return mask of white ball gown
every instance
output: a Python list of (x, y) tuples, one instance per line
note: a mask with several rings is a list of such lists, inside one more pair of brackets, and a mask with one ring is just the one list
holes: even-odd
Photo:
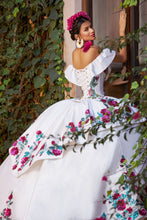
[[(110, 204), (103, 204), (102, 199), (104, 195), (110, 186), (107, 181), (101, 181), (109, 174), (111, 181), (112, 186), (121, 174), (120, 165), (120, 160), (123, 155), (129, 161), (132, 154), (132, 149), (137, 139), (137, 135), (132, 133), (128, 137), (127, 143), (122, 136), (113, 138), (113, 142), (107, 140), (104, 144), (97, 144), (97, 149), (94, 149), (93, 142), (96, 137), (104, 137), (107, 133), (111, 124), (106, 116), (103, 115), (102, 109), (106, 109), (106, 102), (115, 108), (118, 100), (114, 98), (104, 96), (103, 86), (105, 75), (104, 71), (111, 63), (115, 56), (115, 52), (106, 48), (102, 52), (96, 59), (83, 69), (77, 70), (71, 65), (66, 69), (65, 74), (66, 78), (71, 82), (81, 87), (83, 91), (83, 97), (79, 99), (64, 100), (57, 103), (46, 109), (13, 145), (8, 152), (10, 154), (0, 167), (0, 212), (7, 215), (7, 219), (18, 220), (86, 220), (103, 219), (110, 218), (105, 216), (104, 212), (110, 214), (109, 208)], [(92, 142), (86, 145), (81, 153), (80, 149), (85, 140), (82, 136), (78, 137), (76, 141), (76, 153), (72, 150), (75, 143), (69, 136), (79, 129), (92, 127), (94, 119), (98, 117), (98, 121), (103, 121), (107, 122), (106, 128), (102, 128), (97, 135), (90, 136), (86, 134), (86, 142), (91, 138)], [(128, 218), (121, 218), (118, 213), (113, 219), (130, 219)], [(64, 143), (64, 147), (68, 142), (69, 147), (65, 151), (62, 147)], [(116, 124), (112, 126), (118, 128), (120, 124)], [(12, 201), (11, 191), (13, 194), (13, 203), (8, 203)], [(93, 87), (92, 80), (96, 81)], [(125, 211), (130, 216), (131, 212)], [(6, 219), (1, 215), (0, 219)], [(6, 203), (9, 197), (9, 202)]]

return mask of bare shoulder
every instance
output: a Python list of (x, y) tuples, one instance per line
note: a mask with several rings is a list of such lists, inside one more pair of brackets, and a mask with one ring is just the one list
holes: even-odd
[(92, 45), (87, 53), (88, 53), (88, 55), (92, 58), (90, 59), (95, 59), (100, 53), (100, 48), (98, 46), (94, 45), (93, 46)]

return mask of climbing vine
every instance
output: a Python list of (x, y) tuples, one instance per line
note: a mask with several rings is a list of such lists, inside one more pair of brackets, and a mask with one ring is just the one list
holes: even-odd
[(26, 0), (6, 0), (0, 2), (0, 126), (0, 160), (4, 159), (5, 156), (8, 149), (16, 138), (23, 132), (42, 111), (50, 105), (64, 98), (64, 87), (65, 79), (63, 73), (64, 62), (62, 58), (63, 50), (63, 0), (36, 0), (32, 1)]

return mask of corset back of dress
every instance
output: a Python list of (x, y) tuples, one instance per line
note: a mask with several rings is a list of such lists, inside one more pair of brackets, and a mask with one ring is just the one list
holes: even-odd
[(89, 66), (83, 69), (76, 70), (76, 73), (78, 81), (81, 86), (82, 92), (83, 90), (83, 95), (82, 99), (87, 98), (94, 95), (104, 95), (103, 85), (104, 81), (105, 74), (103, 72), (97, 76), (94, 76), (94, 75), (91, 68), (88, 68), (91, 66)]

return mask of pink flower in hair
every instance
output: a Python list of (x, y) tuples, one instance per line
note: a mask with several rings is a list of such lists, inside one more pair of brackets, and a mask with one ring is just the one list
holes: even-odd
[(67, 30), (71, 31), (73, 27), (73, 24), (76, 19), (80, 17), (83, 17), (87, 19), (88, 20), (90, 20), (90, 17), (86, 14), (88, 13), (82, 11), (80, 12), (79, 12), (75, 14), (68, 19), (67, 20)]

